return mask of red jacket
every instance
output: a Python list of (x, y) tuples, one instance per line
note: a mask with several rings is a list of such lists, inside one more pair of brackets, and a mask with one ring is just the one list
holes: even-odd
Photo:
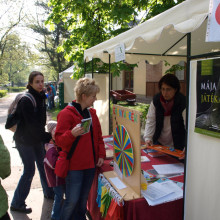
[[(60, 147), (65, 151), (69, 152), (73, 143), (76, 138), (72, 135), (71, 131), (73, 127), (80, 123), (83, 118), (80, 114), (75, 107), (68, 105), (58, 114), (57, 119), (57, 124), (55, 136), (56, 144)], [(80, 170), (87, 169), (95, 167), (94, 162), (91, 134), (90, 132), (89, 132), (80, 137), (79, 141), (74, 152), (70, 161), (70, 170)], [(89, 110), (92, 118), (93, 134), (96, 164), (99, 157), (104, 159), (106, 155), (105, 150), (104, 144), (102, 136), (101, 128), (99, 120), (96, 114), (96, 110), (91, 108)]]

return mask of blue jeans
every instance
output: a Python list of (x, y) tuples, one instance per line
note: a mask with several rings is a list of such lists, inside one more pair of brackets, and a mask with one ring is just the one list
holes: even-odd
[(53, 97), (48, 97), (48, 108), (51, 110), (54, 106), (54, 104)]
[(62, 220), (72, 220), (70, 219), (79, 220), (86, 220), (85, 213), (86, 215), (87, 205), (87, 201), (91, 186), (94, 178), (95, 172), (95, 168), (91, 168), (93, 169), (79, 170), (73, 170), (69, 171), (67, 176), (66, 179), (66, 198), (62, 212), (61, 217)]
[(24, 167), (23, 173), (20, 179), (16, 189), (14, 195), (11, 205), (16, 208), (21, 208), (25, 206), (25, 201), (30, 191), (30, 189), (33, 177), (35, 173), (35, 161), (37, 165), (37, 166), (40, 176), (41, 183), (43, 190), (44, 196), (50, 198), (54, 196), (53, 189), (48, 187), (45, 174), (44, 168), (43, 161), (45, 154), (45, 152), (43, 144), (34, 145), (30, 146), (25, 146), (20, 144), (16, 144), (16, 147), (22, 160)]
[(55, 193), (53, 206), (52, 209), (51, 218), (55, 220), (60, 220), (63, 203), (64, 198), (63, 198), (65, 190), (65, 185), (59, 185), (61, 186), (53, 187), (54, 195)]

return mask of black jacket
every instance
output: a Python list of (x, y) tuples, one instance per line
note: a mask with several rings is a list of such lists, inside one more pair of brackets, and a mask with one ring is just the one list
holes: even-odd
[(17, 143), (25, 145), (37, 145), (37, 144), (49, 142), (51, 138), (51, 134), (47, 132), (45, 132), (46, 118), (46, 106), (45, 101), (46, 97), (44, 93), (44, 92), (39, 93), (31, 87), (29, 91), (34, 97), (36, 101), (37, 106), (35, 109), (32, 103), (27, 97), (23, 97), (18, 104), (17, 111), (16, 109), (16, 114), (18, 114), (19, 120), (18, 124), (17, 125), (17, 129), (14, 135), (14, 138), (16, 142)]
[[(186, 132), (184, 124), (184, 120), (182, 116), (182, 113), (186, 107), (186, 99), (184, 95), (180, 93), (177, 93), (174, 98), (174, 102), (173, 107), (171, 113), (171, 127), (174, 146), (174, 147), (181, 150), (186, 146)], [(160, 136), (163, 127), (164, 119), (164, 109), (160, 101), (160, 99), (161, 93), (159, 93), (153, 97), (153, 102), (156, 109), (156, 127), (155, 132), (153, 137), (153, 141), (156, 142)]]

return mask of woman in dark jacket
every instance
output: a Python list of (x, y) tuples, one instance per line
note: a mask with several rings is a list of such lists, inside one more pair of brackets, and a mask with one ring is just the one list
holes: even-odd
[(24, 170), (16, 189), (14, 195), (12, 202), (10, 207), (11, 211), (15, 211), (27, 213), (31, 213), (32, 209), (26, 205), (25, 201), (28, 195), (30, 190), (31, 184), (35, 171), (35, 161), (39, 172), (44, 195), (44, 197), (49, 198), (53, 198), (53, 193), (52, 188), (49, 188), (47, 184), (44, 170), (43, 161), (45, 154), (44, 147), (44, 143), (49, 142), (51, 135), (45, 131), (46, 117), (46, 108), (45, 101), (46, 97), (43, 91), (44, 83), (44, 77), (42, 73), (35, 71), (29, 75), (29, 81), (27, 87), (28, 91), (34, 98), (36, 102), (36, 108), (33, 104), (29, 98), (25, 96), (21, 99), (18, 105), (16, 112), (18, 116), (19, 120), (16, 131), (14, 137), (17, 149), (24, 165)]
[(185, 123), (184, 123), (186, 103), (186, 97), (180, 93), (180, 84), (178, 78), (173, 74), (165, 74), (160, 80), (158, 86), (160, 91), (161, 92), (155, 95), (149, 109), (146, 122), (144, 137), (146, 143), (146, 147), (155, 144), (159, 144), (184, 151), (183, 152), (181, 159), (185, 158), (186, 135)]

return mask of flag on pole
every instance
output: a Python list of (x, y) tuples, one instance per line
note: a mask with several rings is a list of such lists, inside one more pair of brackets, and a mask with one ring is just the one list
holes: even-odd
[(206, 42), (220, 42), (220, 0), (210, 0), (209, 10), (209, 14), (207, 26), (206, 37)]

